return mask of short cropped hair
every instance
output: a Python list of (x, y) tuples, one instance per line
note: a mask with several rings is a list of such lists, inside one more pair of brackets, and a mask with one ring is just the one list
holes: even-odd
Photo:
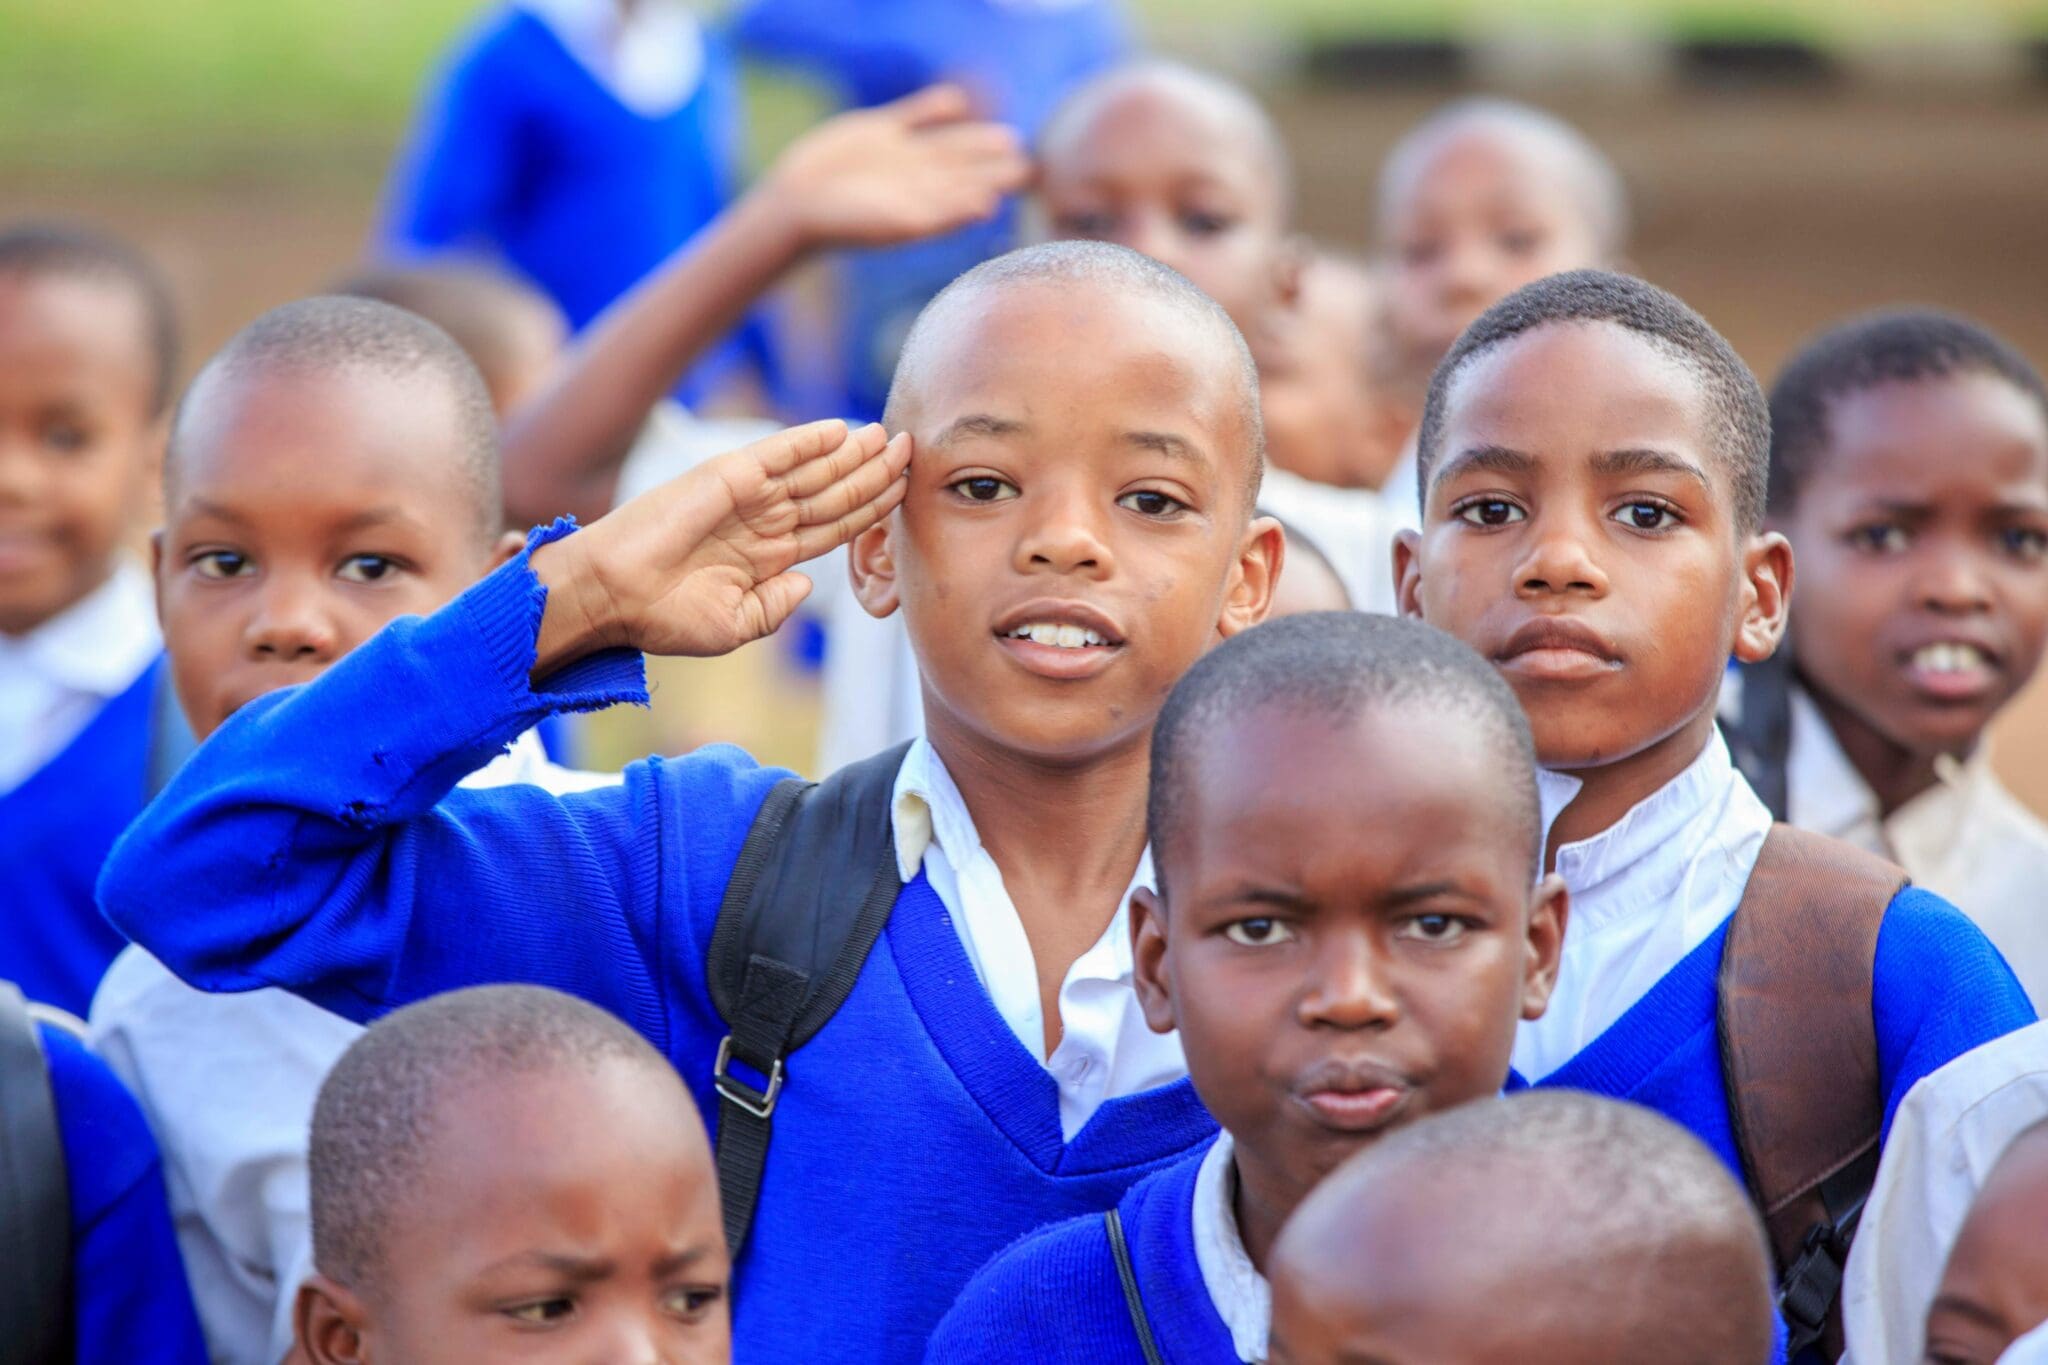
[(2039, 373), (2020, 352), (1987, 328), (1964, 317), (1932, 309), (1919, 308), (1868, 313), (1828, 329), (1806, 342), (1786, 364), (1770, 391), (1771, 437), (1769, 508), (1773, 514), (1789, 513), (1828, 448), (1830, 407), (1837, 400), (1886, 383), (1934, 380), (1967, 373), (2004, 379), (2048, 413), (2048, 392)]
[(1343, 721), (1378, 709), (1413, 708), (1452, 712), (1483, 736), (1501, 760), (1499, 781), (1515, 800), (1534, 878), (1542, 850), (1535, 749), (1526, 715), (1505, 681), (1476, 651), (1443, 631), (1414, 620), (1353, 612), (1311, 612), (1264, 623), (1223, 641), (1198, 660), (1169, 694), (1153, 730), (1148, 797), (1148, 829), (1163, 890), (1170, 877), (1171, 851), (1184, 804), (1196, 779), (1196, 754), (1203, 741), (1249, 712), (1273, 708)]
[(1712, 440), (1733, 484), (1736, 523), (1743, 532), (1756, 530), (1764, 515), (1771, 447), (1770, 413), (1757, 379), (1729, 344), (1706, 320), (1674, 295), (1640, 279), (1604, 270), (1575, 270), (1539, 279), (1500, 300), (1468, 326), (1436, 369), (1427, 394), (1417, 440), (1421, 501), (1426, 508), (1431, 471), (1440, 454), (1450, 389), (1463, 369), (1478, 356), (1543, 325), (1563, 323), (1607, 323), (1629, 330), (1693, 372), (1707, 400)]
[(1401, 182), (1412, 174), (1414, 163), (1448, 139), (1469, 132), (1495, 132), (1528, 140), (1556, 154), (1604, 256), (1610, 259), (1625, 250), (1632, 228), (1629, 196), (1623, 178), (1611, 159), (1571, 124), (1556, 115), (1527, 104), (1495, 97), (1475, 97), (1456, 100), (1434, 111), (1401, 137), (1382, 164), (1376, 196), (1383, 208), (1396, 200)]
[(281, 370), (295, 372), (362, 371), (405, 383), (425, 380), (444, 389), (455, 411), (463, 474), (475, 498), (478, 524), (486, 535), (495, 535), (503, 521), (503, 507), (497, 424), (489, 393), (475, 365), (447, 333), (413, 312), (376, 300), (328, 295), (299, 300), (269, 310), (236, 334), (200, 371), (180, 404), (163, 466), (167, 495), (174, 482), (186, 416), (214, 385)]
[(24, 222), (0, 228), (0, 275), (69, 277), (110, 285), (130, 294), (142, 318), (144, 351), (149, 365), (150, 415), (162, 414), (171, 403), (179, 362), (179, 330), (176, 310), (168, 284), (154, 264), (134, 246), (101, 230), (77, 224), (52, 222)]
[(566, 335), (567, 323), (556, 303), (537, 288), (505, 272), (467, 263), (371, 269), (345, 278), (332, 289), (334, 294), (382, 301), (419, 315), (445, 331), (471, 359), (489, 384), (525, 359), (519, 352), (520, 330), (538, 328)]
[(1247, 516), (1255, 505), (1263, 473), (1265, 448), (1257, 367), (1247, 343), (1225, 310), (1185, 276), (1148, 256), (1121, 245), (1089, 240), (1062, 240), (1023, 247), (985, 261), (954, 279), (921, 309), (904, 342), (894, 371), (883, 420), (891, 430), (901, 430), (902, 404), (919, 383), (944, 319), (982, 293), (1026, 285), (1051, 284), (1084, 291), (1125, 293), (1161, 302), (1183, 314), (1194, 327), (1210, 332), (1227, 351), (1236, 368), (1241, 397), (1241, 415), (1252, 446), (1250, 475), (1244, 505)]
[(385, 1230), (396, 1221), (425, 1170), (446, 1107), (476, 1080), (516, 1077), (565, 1068), (588, 1071), (612, 1061), (669, 1070), (669, 1064), (643, 1037), (601, 1008), (556, 991), (532, 986), (488, 986), (450, 992), (403, 1008), (375, 1023), (342, 1054), (320, 1088), (312, 1120), (309, 1161), (314, 1260), (321, 1273), (350, 1286), (374, 1285), (384, 1265)]

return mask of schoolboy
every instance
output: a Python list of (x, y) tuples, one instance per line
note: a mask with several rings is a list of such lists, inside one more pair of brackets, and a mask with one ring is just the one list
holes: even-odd
[(1970, 915), (2000, 950), (2038, 1006), (2048, 999), (2048, 921), (2039, 896), (2048, 874), (2048, 830), (2007, 792), (1992, 771), (1983, 736), (1994, 717), (2030, 680), (2048, 642), (2048, 399), (2037, 371), (2012, 348), (1979, 325), (1946, 314), (1913, 309), (1856, 318), (1813, 339), (1787, 365), (1772, 390), (1771, 524), (1789, 538), (1800, 568), (1799, 610), (1773, 679), (1744, 673), (1735, 725), (1739, 736), (1757, 736), (1755, 781), (1782, 819), (1886, 856)]
[(0, 977), (16, 980), (30, 997), (77, 1014), (85, 1010), (95, 984), (123, 941), (96, 912), (91, 889), (107, 850), (143, 802), (143, 775), (157, 694), (159, 641), (145, 573), (121, 549), (144, 509), (177, 367), (175, 323), (168, 293), (153, 266), (126, 244), (78, 226), (19, 224), (0, 229), (0, 905)]
[(1196, 1089), (1224, 1131), (1207, 1149), (1141, 1182), (1117, 1204), (1114, 1227), (1102, 1215), (1073, 1219), (1025, 1238), (972, 1280), (930, 1344), (930, 1362), (1140, 1362), (1155, 1358), (1182, 1361), (1265, 1361), (1269, 1302), (1264, 1273), (1278, 1229), (1315, 1184), (1351, 1154), (1425, 1115), (1500, 1092), (1517, 1021), (1541, 1015), (1564, 934), (1565, 898), (1557, 879), (1534, 877), (1542, 836), (1530, 738), (1513, 696), (1477, 655), (1438, 631), (1390, 618), (1333, 612), (1270, 622), (1218, 646), (1174, 690), (1154, 732), (1150, 817), (1160, 884), (1133, 904), (1139, 991), (1153, 1029), (1181, 1033)]
[(0, 979), (0, 1114), (6, 1115), (6, 1166), (0, 1169), (0, 1197), (6, 1200), (7, 1289), (0, 1303), (9, 1357), (24, 1360), (146, 1360), (198, 1365), (208, 1359), (166, 1203), (163, 1171), (149, 1129), (130, 1094), (69, 1026), (24, 1000), (12, 984)]
[(501, 1360), (672, 1362), (676, 1365), (722, 1365), (731, 1358), (727, 1258), (709, 1141), (689, 1094), (665, 1059), (629, 1027), (594, 1006), (550, 990), (499, 985), (453, 992), (401, 1009), (375, 1024), (345, 1052), (320, 1090), (312, 1124), (312, 1208), (317, 1272), (296, 1291), (296, 1343), (312, 1365)]
[(1757, 1365), (1770, 1357), (1773, 1330), (1768, 1255), (1757, 1216), (1715, 1157), (1681, 1128), (1641, 1108), (1572, 1092), (1534, 1092), (1471, 1105), (1414, 1125), (1353, 1158), (1313, 1192), (1281, 1233), (1274, 1255), (1274, 1365), (1326, 1365), (1365, 1360), (1400, 1365)]
[[(1510, 295), (1468, 328), (1433, 379), (1418, 442), (1425, 529), (1404, 534), (1395, 552), (1404, 610), (1463, 638), (1496, 664), (1525, 705), (1559, 813), (1549, 831), (1549, 860), (1571, 891), (1575, 918), (1550, 1010), (1517, 1039), (1515, 1069), (1528, 1080), (1635, 1100), (1682, 1122), (1737, 1170), (1762, 1149), (1738, 1149), (1716, 1019), (1729, 929), (1774, 830), (1767, 810), (1734, 768), (1714, 718), (1725, 663), (1768, 658), (1783, 631), (1793, 560), (1783, 536), (1761, 529), (1769, 448), (1768, 412), (1753, 376), (1705, 320), (1669, 294), (1626, 276), (1585, 270), (1551, 277)], [(1811, 976), (1868, 962), (1873, 1038), (1866, 1047), (1883, 1125), (1913, 1082), (1959, 1053), (2032, 1020), (2025, 996), (1984, 936), (1947, 902), (1910, 885), (1858, 914), (1849, 927), (1874, 933), (1876, 947), (1807, 934), (1799, 958)], [(1896, 886), (1818, 840), (1809, 852)]]
[[(1577, 129), (1548, 112), (1513, 101), (1487, 98), (1453, 101), (1424, 120), (1398, 142), (1382, 164), (1376, 192), (1377, 228), (1386, 295), (1387, 399), (1418, 416), (1431, 374), (1467, 325), (1509, 293), (1546, 275), (1581, 268), (1618, 268), (1626, 256), (1631, 214), (1625, 186), (1614, 164)], [(1404, 454), (1384, 486), (1389, 510), (1410, 526), (1418, 488), (1413, 454)]]
[(1992, 1365), (2019, 1338), (2048, 1322), (2048, 1243), (2041, 1231), (2048, 1223), (2048, 1121), (2043, 1121), (2015, 1137), (2002, 1153), (1958, 1233), (1928, 1318), (1924, 1358), (1946, 1365)]
[[(448, 337), (401, 309), (354, 298), (314, 298), (276, 308), (249, 325), (203, 368), (178, 408), (164, 462), (165, 525), (155, 539), (157, 589), (169, 664), (192, 735), (204, 740), (246, 701), (317, 675), (396, 616), (434, 610), (518, 549), (498, 529), (495, 435), (489, 398), (478, 374)], [(272, 1365), (289, 1349), (291, 1295), (309, 1260), (304, 1146), (315, 1093), (327, 1069), (360, 1031), (357, 1025), (280, 990), (214, 996), (187, 987), (140, 947), (116, 957), (92, 1002), (93, 1044), (139, 1098), (161, 1145), (179, 1236), (214, 1360)], [(563, 791), (607, 780), (549, 764), (530, 732), (467, 783), (531, 782)]]
[[(467, 982), (524, 979), (572, 990), (618, 1012), (660, 1045), (709, 1109), (724, 1026), (707, 995), (706, 949), (744, 835), (778, 775), (721, 749), (634, 765), (621, 788), (557, 797), (528, 788), (448, 790), (544, 712), (644, 699), (635, 649), (712, 655), (773, 629), (804, 593), (793, 564), (853, 538), (857, 587), (878, 614), (903, 608), (926, 671), (930, 740), (886, 761), (870, 818), (890, 830), (900, 891), (845, 1000), (791, 1062), (773, 1109), (773, 1137), (738, 1270), (737, 1338), (764, 1359), (912, 1360), (968, 1275), (1024, 1230), (1112, 1203), (1131, 1182), (1212, 1135), (1173, 1039), (1145, 1033), (1129, 977), (1123, 902), (1147, 879), (1143, 804), (1151, 725), (1167, 689), (1206, 647), (1263, 616), (1280, 553), (1278, 528), (1251, 518), (1260, 467), (1256, 382), (1244, 344), (1215, 304), (1162, 266), (1115, 246), (1063, 244), (1015, 252), (968, 273), (932, 305), (908, 342), (892, 415), (900, 435), (814, 423), (715, 461), (582, 530), (543, 528), (525, 553), (425, 621), (397, 621), (305, 689), (248, 705), (196, 754), (117, 851), (101, 889), (107, 912), (188, 979), (213, 990), (284, 984), (355, 1018)], [(187, 914), (165, 887), (202, 879), (214, 891), (206, 915)]]

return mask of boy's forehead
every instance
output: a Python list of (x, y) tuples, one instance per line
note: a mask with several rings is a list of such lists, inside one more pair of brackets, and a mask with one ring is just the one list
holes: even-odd
[(1284, 184), (1277, 141), (1263, 114), (1247, 99), (1213, 82), (1170, 72), (1146, 72), (1115, 79), (1094, 94), (1082, 96), (1070, 115), (1055, 121), (1042, 141), (1040, 155), (1046, 191), (1055, 194), (1068, 179), (1110, 176), (1126, 168), (1132, 152), (1143, 151), (1155, 175), (1183, 166), (1204, 177), (1256, 186), (1273, 212), (1283, 213)]
[(155, 382), (148, 332), (148, 320), (141, 301), (120, 283), (72, 273), (0, 271), (0, 351), (6, 354), (10, 370), (33, 364), (53, 372), (86, 370), (130, 374), (146, 392)]
[(1550, 212), (1582, 221), (1598, 235), (1605, 235), (1608, 207), (1599, 202), (1596, 171), (1584, 163), (1584, 156), (1545, 131), (1504, 118), (1488, 117), (1446, 127), (1395, 153), (1382, 189), (1381, 215), (1386, 224), (1396, 224), (1419, 212), (1492, 208)]

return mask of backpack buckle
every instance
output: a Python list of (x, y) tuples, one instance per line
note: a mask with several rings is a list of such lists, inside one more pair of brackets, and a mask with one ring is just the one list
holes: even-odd
[(1800, 1255), (1784, 1274), (1777, 1303), (1788, 1328), (1788, 1359), (1822, 1339), (1830, 1309), (1837, 1300), (1843, 1283), (1846, 1254), (1838, 1229), (1831, 1223), (1818, 1223), (1808, 1230)]
[(729, 1068), (733, 1050), (733, 1037), (729, 1033), (720, 1043), (714, 1066), (713, 1076), (715, 1088), (722, 1097), (758, 1119), (767, 1120), (772, 1116), (784, 1079), (783, 1059), (776, 1057), (768, 1074), (768, 1085), (764, 1092), (733, 1076)]

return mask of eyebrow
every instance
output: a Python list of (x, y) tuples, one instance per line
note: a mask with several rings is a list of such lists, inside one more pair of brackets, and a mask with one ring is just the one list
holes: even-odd
[(1397, 909), (1421, 902), (1447, 897), (1476, 902), (1482, 899), (1451, 881), (1446, 880), (1398, 887), (1383, 898), (1383, 904), (1386, 908)]
[(506, 1257), (485, 1267), (481, 1274), (488, 1275), (512, 1267), (529, 1266), (541, 1268), (572, 1282), (580, 1284), (596, 1282), (614, 1274), (617, 1265), (609, 1259), (584, 1257), (568, 1254), (533, 1250)]
[(1430, 481), (1431, 488), (1469, 469), (1505, 474), (1525, 474), (1534, 470), (1538, 463), (1534, 456), (1506, 447), (1488, 444), (1466, 448), (1437, 467)]
[(942, 446), (960, 439), (972, 437), (987, 437), (1000, 438), (1018, 434), (1026, 430), (1026, 424), (1019, 420), (1000, 417), (990, 414), (970, 414), (956, 419), (945, 427), (934, 440), (933, 444)]
[(1699, 465), (1672, 452), (1651, 448), (1627, 448), (1599, 453), (1592, 459), (1592, 467), (1595, 473), (1607, 476), (1658, 473), (1671, 473), (1690, 477), (1704, 486), (1710, 486), (1707, 474)]
[(709, 1247), (697, 1246), (663, 1257), (654, 1264), (654, 1272), (657, 1277), (664, 1277), (678, 1273), (707, 1258), (710, 1253)]
[(1192, 442), (1174, 433), (1145, 430), (1125, 432), (1121, 438), (1124, 443), (1172, 458), (1206, 465), (1209, 457)]

